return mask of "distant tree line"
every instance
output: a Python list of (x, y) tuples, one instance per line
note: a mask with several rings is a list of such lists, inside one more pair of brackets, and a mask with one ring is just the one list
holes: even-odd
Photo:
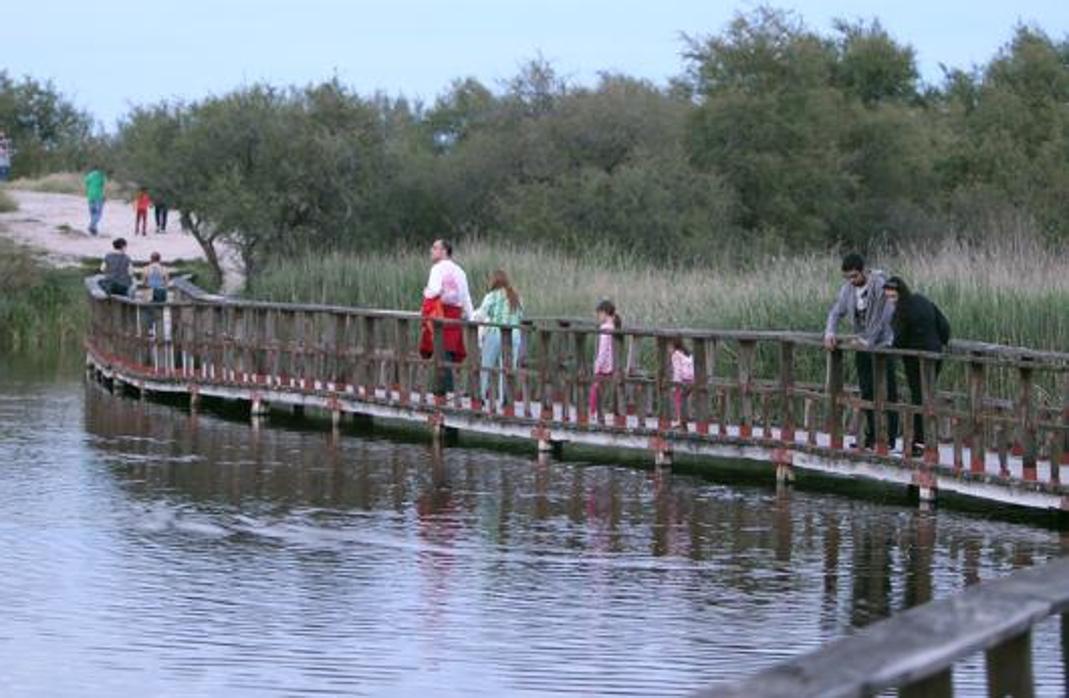
[(166, 103), (136, 108), (125, 118), (105, 155), (121, 177), (143, 185), (176, 208), (215, 261), (213, 245), (223, 239), (239, 252), (250, 274), (279, 256), (424, 243), (432, 236), (469, 237), (543, 244), (578, 252), (601, 245), (662, 261), (747, 263), (748, 259), (841, 246), (862, 247), (988, 237), (1022, 229), (1057, 243), (1069, 238), (1069, 39), (1052, 39), (1038, 28), (1018, 27), (1010, 41), (985, 67), (946, 71), (941, 85), (921, 82), (912, 48), (893, 39), (877, 22), (838, 22), (829, 34), (815, 33), (790, 13), (763, 8), (736, 17), (720, 34), (685, 38), (685, 71), (664, 88), (626, 75), (603, 74), (595, 86), (571, 85), (540, 58), (496, 90), (470, 78), (456, 81), (429, 107), (381, 95), (360, 96), (336, 81), (286, 90), (258, 84), (189, 103)]

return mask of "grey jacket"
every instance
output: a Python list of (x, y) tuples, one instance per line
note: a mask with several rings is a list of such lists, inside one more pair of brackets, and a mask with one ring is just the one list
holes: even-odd
[(893, 333), (891, 327), (891, 318), (894, 312), (894, 304), (886, 301), (884, 294), (885, 274), (878, 270), (869, 270), (866, 274), (868, 281), (868, 309), (863, 321), (859, 321), (857, 313), (857, 296), (855, 288), (851, 283), (847, 282), (842, 285), (829, 311), (825, 329), (825, 336), (836, 336), (839, 322), (845, 317), (849, 317), (855, 334), (870, 346), (891, 346), (893, 339)]

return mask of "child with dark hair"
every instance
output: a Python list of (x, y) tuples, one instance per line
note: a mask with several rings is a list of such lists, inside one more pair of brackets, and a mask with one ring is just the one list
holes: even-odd
[(594, 380), (590, 390), (588, 407), (591, 418), (598, 412), (600, 385), (611, 378), (615, 365), (613, 331), (621, 329), (622, 325), (622, 320), (613, 303), (607, 299), (603, 299), (595, 308), (599, 331), (594, 366)]
[(671, 357), (673, 392), (673, 399), (675, 410), (675, 420), (678, 425), (684, 426), (683, 401), (689, 394), (694, 381), (694, 362), (693, 357), (681, 337), (676, 337), (671, 340), (672, 353)]

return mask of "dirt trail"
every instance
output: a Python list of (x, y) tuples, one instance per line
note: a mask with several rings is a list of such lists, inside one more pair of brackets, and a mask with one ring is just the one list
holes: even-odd
[[(84, 197), (66, 194), (45, 193), (8, 189), (8, 193), (19, 203), (19, 209), (14, 212), (0, 214), (0, 235), (41, 250), (49, 262), (58, 266), (78, 265), (83, 258), (99, 259), (112, 249), (112, 239), (123, 236), (128, 242), (127, 252), (135, 262), (147, 261), (152, 252), (159, 252), (165, 261), (204, 259), (203, 251), (193, 237), (181, 230), (177, 214), (172, 211), (168, 221), (168, 231), (164, 234), (154, 234), (155, 225), (150, 211), (147, 237), (134, 235), (135, 212), (131, 203), (110, 198), (105, 204), (99, 236), (92, 236), (87, 232), (88, 208)], [(224, 268), (224, 291), (232, 292), (240, 288), (243, 279), (232, 255), (221, 249)]]

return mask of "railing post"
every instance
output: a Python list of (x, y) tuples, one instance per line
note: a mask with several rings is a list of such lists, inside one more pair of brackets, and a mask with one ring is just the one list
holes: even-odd
[(656, 336), (656, 391), (658, 403), (658, 429), (662, 431), (668, 429), (671, 423), (672, 390), (673, 386), (670, 373), (671, 369), (668, 350), (668, 339), (662, 336)]
[(502, 388), (500, 398), (504, 406), (503, 411), (504, 416), (512, 418), (515, 414), (516, 391), (515, 384), (515, 372), (513, 371), (514, 353), (512, 339), (513, 328), (501, 327), (499, 331), (501, 335), (500, 369), (502, 378), (498, 382)]
[(886, 404), (888, 398), (887, 391), (887, 374), (889, 357), (882, 353), (871, 353), (873, 381), (874, 390), (872, 411), (875, 427), (875, 449), (877, 454), (884, 455), (888, 453), (889, 434)]
[[(785, 340), (780, 343), (780, 388), (783, 412), (780, 436), (780, 440), (786, 443), (794, 443), (795, 437), (794, 385), (795, 379), (794, 346), (793, 341)], [(771, 436), (767, 432), (766, 437)]]
[[(361, 367), (360, 378), (363, 388), (364, 400), (373, 400), (376, 396), (375, 385), (376, 381), (375, 376), (375, 319), (369, 315), (362, 315), (360, 327), (361, 339)], [(442, 359), (442, 325), (436, 321), (434, 325), (434, 346), (435, 364), (436, 370)]]
[(540, 348), (539, 362), (540, 362), (539, 376), (541, 407), (540, 419), (544, 421), (553, 420), (553, 382), (551, 374), (551, 368), (553, 359), (552, 352), (552, 346), (553, 334), (547, 329), (539, 330)]
[[(482, 410), (484, 397), (481, 386), (481, 349), (478, 342), (478, 336), (479, 326), (472, 324), (463, 326), (463, 332), (468, 364), (468, 387), (471, 409), (477, 411)], [(491, 412), (495, 412), (495, 406), (491, 400), (490, 407)]]
[(409, 367), (410, 339), (410, 321), (405, 318), (397, 318), (396, 323), (396, 349), (397, 379), (400, 404), (405, 405), (409, 404), (411, 399), (411, 381)]
[(827, 352), (826, 374), (827, 408), (827, 430), (829, 434), (831, 448), (841, 450), (844, 444), (843, 435), (843, 416), (842, 398), (844, 387), (844, 366), (843, 351), (837, 348)]
[[(920, 360), (920, 365), (922, 384), (923, 421), (925, 426), (925, 445), (924, 462), (928, 464), (936, 464), (940, 461), (939, 444), (939, 427), (937, 413), (938, 406), (937, 399), (937, 363), (929, 358), (923, 356)], [(911, 445), (903, 441), (903, 450), (909, 450)]]
[(754, 416), (752, 393), (752, 369), (756, 343), (752, 340), (740, 340), (738, 344), (737, 366), (738, 372), (738, 384), (740, 395), (740, 416), (739, 433), (741, 438), (747, 439), (752, 437), (753, 420)]
[[(596, 402), (595, 406), (600, 416), (603, 396), (598, 385), (598, 401), (589, 401), (590, 391), (595, 390), (596, 376), (590, 376), (589, 359), (586, 343), (587, 333), (577, 329), (572, 334), (576, 359), (574, 370), (574, 383), (576, 387), (576, 398), (577, 420), (580, 425), (588, 424), (591, 416), (588, 410), (588, 402)], [(569, 414), (563, 414), (562, 421), (568, 422)], [(600, 341), (600, 333), (596, 338), (596, 343)], [(562, 408), (567, 409), (566, 401)]]
[(1034, 694), (1034, 684), (1032, 666), (1031, 637), (1031, 628), (1020, 634), (1010, 638), (986, 651), (986, 666), (988, 695), (997, 698), (1008, 696), (1015, 698), (1032, 698)]
[(983, 412), (983, 405), (986, 387), (986, 376), (985, 365), (978, 361), (971, 361), (968, 368), (970, 423), (970, 470), (974, 473), (983, 473), (986, 468), (986, 454)]
[(625, 347), (625, 338), (621, 333), (612, 336), (614, 361), (613, 366), (613, 376), (611, 385), (612, 397), (610, 401), (613, 413), (613, 426), (620, 428), (625, 427), (627, 422), (625, 403), (626, 377), (628, 373), (628, 358)]
[(1035, 481), (1037, 477), (1037, 453), (1035, 412), (1033, 404), (1033, 367), (1021, 365), (1018, 369), (1018, 388), (1017, 415), (1020, 438), (1022, 462), (1022, 471), (1023, 479), (1027, 481)]
[(694, 393), (693, 402), (695, 407), (696, 429), (698, 434), (705, 435), (709, 434), (709, 416), (710, 412), (709, 399), (709, 394), (706, 345), (708, 341), (704, 338), (698, 338), (694, 340), (693, 349), (694, 373)]

